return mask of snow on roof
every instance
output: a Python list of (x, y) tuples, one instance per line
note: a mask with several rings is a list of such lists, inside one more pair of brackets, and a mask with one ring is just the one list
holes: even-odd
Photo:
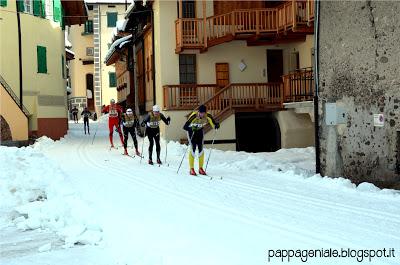
[(66, 49), (65, 48), (66, 52), (70, 53), (74, 55), (76, 54), (71, 50), (67, 48)]
[(114, 41), (110, 47), (105, 57), (105, 63), (109, 59), (115, 50), (116, 47), (118, 46), (120, 49), (119, 45), (122, 43), (128, 41), (131, 37), (132, 39), (132, 34), (129, 35), (124, 37), (123, 37)]
[(118, 20), (116, 23), (117, 32), (118, 31), (125, 31), (126, 26), (128, 21), (127, 19), (122, 19), (124, 20)]
[(128, 43), (131, 41), (129, 40), (130, 41), (125, 41), (120, 44), (119, 47), (120, 49)]

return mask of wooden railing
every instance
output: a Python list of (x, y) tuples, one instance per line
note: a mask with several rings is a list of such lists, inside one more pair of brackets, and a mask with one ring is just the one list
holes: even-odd
[[(20, 98), (15, 94), (13, 90), (10, 86), (0, 74), (0, 83), (4, 88), (13, 100), (21, 110), (27, 118), (30, 114), (27, 108), (23, 105), (21, 106)], [(22, 96), (21, 94), (20, 96)]]
[(314, 91), (314, 85), (313, 70), (310, 68), (304, 68), (306, 69), (301, 69), (282, 76), (284, 89), (284, 101), (289, 102), (308, 101), (313, 99)]
[(182, 84), (180, 85), (167, 85), (163, 87), (164, 91), (164, 108), (166, 109), (185, 110), (192, 109), (200, 104), (204, 102), (216, 94), (218, 88), (216, 84)]
[(277, 33), (287, 31), (289, 28), (294, 30), (297, 26), (309, 24), (314, 18), (314, 0), (291, 0), (275, 8), (235, 10), (231, 12), (215, 16), (207, 17), (206, 19), (200, 18), (180, 18), (175, 21), (176, 35), (176, 45), (178, 52), (184, 48), (205, 48), (211, 45), (214, 40), (238, 34), (249, 33), (253, 33), (257, 34), (271, 32)]

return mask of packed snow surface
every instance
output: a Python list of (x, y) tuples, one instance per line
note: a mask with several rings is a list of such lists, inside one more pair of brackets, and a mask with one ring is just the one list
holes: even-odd
[[(91, 135), (84, 135), (83, 124), (69, 123), (70, 131), (62, 140), (56, 141), (43, 137), (35, 145), (24, 148), (0, 147), (0, 264), (17, 265), (37, 264), (112, 265), (215, 265), (304, 264), (359, 264), (356, 258), (308, 257), (307, 263), (303, 263), (299, 257), (281, 258), (277, 256), (294, 251), (340, 249), (361, 251), (368, 250), (367, 254), (373, 258), (364, 257), (364, 261), (373, 264), (400, 264), (400, 194), (393, 190), (382, 190), (369, 183), (362, 183), (358, 187), (346, 179), (322, 177), (314, 174), (314, 148), (283, 149), (273, 153), (252, 153), (212, 150), (207, 171), (212, 178), (189, 176), (187, 156), (178, 174), (177, 169), (187, 146), (162, 140), (161, 160), (168, 162), (160, 167), (147, 165), (148, 141), (144, 141), (144, 159), (124, 156), (118, 136), (114, 131), (114, 143), (120, 148), (109, 150), (106, 116), (91, 125)], [(377, 257), (384, 250), (388, 253), (393, 249), (394, 257)], [(133, 156), (132, 141), (129, 138), (129, 151)], [(141, 152), (143, 139), (138, 137), (139, 147)], [(211, 150), (206, 148), (206, 161)]]

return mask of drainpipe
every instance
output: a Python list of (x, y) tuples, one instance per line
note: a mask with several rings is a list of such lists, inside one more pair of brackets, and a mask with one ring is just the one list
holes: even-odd
[(314, 117), (315, 139), (315, 145), (316, 165), (316, 173), (319, 174), (321, 166), (320, 163), (320, 150), (319, 127), (319, 118), (318, 107), (319, 109), (318, 101), (319, 93), (318, 95), (319, 89), (319, 14), (320, 0), (314, 2), (315, 8), (315, 14), (314, 33), (315, 31), (314, 40), (315, 45), (314, 52), (314, 78), (315, 82), (314, 101)]
[(156, 103), (156, 91), (155, 68), (155, 47), (154, 30), (154, 12), (152, 6), (151, 7), (151, 17), (152, 35), (152, 55), (153, 53), (152, 60), (152, 71), (153, 89), (153, 105), (157, 104)]
[(21, 30), (20, 13), (18, 9), (18, 4), (17, 6), (17, 17), (18, 35), (18, 43), (19, 61), (19, 83), (20, 101), (20, 108), (22, 111), (23, 107), (23, 79), (22, 60), (22, 51), (21, 34)]

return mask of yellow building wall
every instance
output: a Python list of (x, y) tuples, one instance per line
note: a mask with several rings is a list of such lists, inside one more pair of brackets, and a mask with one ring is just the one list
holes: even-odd
[(102, 71), (101, 76), (102, 96), (102, 100), (103, 104), (108, 105), (111, 99), (117, 99), (117, 92), (116, 87), (109, 87), (109, 72), (115, 72), (115, 66), (113, 65), (107, 66), (104, 62), (105, 57), (108, 51), (108, 45), (111, 41), (112, 32), (115, 27), (107, 27), (107, 12), (118, 12), (118, 20), (123, 20), (125, 16), (125, 4), (114, 4), (115, 8), (108, 7), (108, 5), (100, 5), (100, 12), (101, 16), (100, 25), (100, 30), (101, 34), (100, 39), (101, 46), (100, 50), (101, 70)]
[(14, 91), (14, 92), (18, 97), (20, 96), (19, 87), (19, 65), (17, 60), (16, 62), (16, 58), (18, 58), (18, 40), (17, 21), (17, 17), (14, 11), (16, 10), (16, 1), (7, 1), (7, 7), (0, 7), (0, 50), (1, 54), (0, 59), (0, 74)]
[[(67, 118), (66, 101), (66, 83), (62, 75), (62, 55), (65, 59), (64, 33), (61, 29), (60, 24), (52, 20), (36, 17), (30, 14), (20, 13), (22, 45), (23, 90), (24, 94), (23, 98), (23, 102), (30, 113), (29, 130), (37, 130), (37, 118)], [(18, 41), (18, 32), (16, 10), (16, 1), (7, 1), (7, 7), (0, 10), (7, 10), (13, 12), (0, 12), (0, 41), (1, 59), (0, 73), (13, 90), (18, 97), (19, 95), (19, 86)], [(47, 63), (47, 74), (37, 73), (37, 45), (46, 47)]]
[[(93, 35), (82, 35), (82, 32), (84, 32), (84, 25), (74, 25), (70, 27), (68, 37), (72, 45), (71, 49), (75, 54), (75, 59), (70, 61), (70, 66), (71, 86), (72, 92), (69, 97), (87, 97), (86, 86), (86, 74), (94, 74), (94, 64), (83, 65), (82, 59), (93, 59), (93, 56), (86, 56), (86, 48), (90, 47), (94, 47)], [(89, 19), (93, 19), (92, 18), (89, 14)]]
[(7, 122), (10, 127), (13, 142), (14, 141), (24, 141), (28, 140), (28, 119), (13, 100), (2, 85), (0, 85), (0, 114)]

